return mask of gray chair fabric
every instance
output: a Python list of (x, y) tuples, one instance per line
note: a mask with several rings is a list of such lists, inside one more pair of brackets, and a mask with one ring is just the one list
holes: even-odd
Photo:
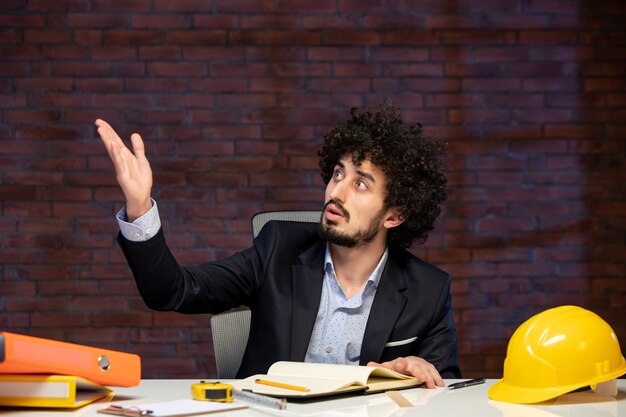
[(262, 212), (255, 214), (252, 218), (252, 222), (253, 236), (256, 237), (260, 232), (263, 226), (270, 220), (291, 221), (317, 223), (321, 220), (322, 211), (271, 211), (269, 212)]
[(234, 379), (238, 370), (248, 341), (251, 312), (247, 310), (242, 310), (230, 311), (212, 316), (211, 319), (211, 326), (215, 358), (218, 378), (223, 379)]
[[(248, 341), (251, 315), (251, 311), (246, 309), (226, 312), (211, 316), (211, 328), (218, 379), (234, 379), (238, 370)], [(253, 236), (256, 237), (267, 222), (271, 220), (307, 222), (315, 223), (320, 222), (322, 211), (275, 211), (273, 212), (261, 212), (254, 215), (252, 219)]]

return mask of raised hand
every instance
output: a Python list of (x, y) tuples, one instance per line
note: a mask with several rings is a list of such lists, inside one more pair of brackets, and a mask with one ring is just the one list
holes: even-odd
[(144, 142), (138, 133), (131, 134), (132, 152), (128, 149), (112, 127), (105, 120), (97, 119), (95, 123), (99, 135), (114, 165), (118, 182), (126, 198), (126, 214), (130, 222), (144, 214), (151, 208), (151, 190), (153, 182), (151, 167), (145, 156)]

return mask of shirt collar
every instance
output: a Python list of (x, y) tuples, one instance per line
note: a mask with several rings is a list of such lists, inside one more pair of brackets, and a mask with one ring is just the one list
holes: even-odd
[[(384, 252), (376, 267), (368, 279), (368, 283), (370, 282), (374, 283), (369, 286), (373, 285), (377, 288), (388, 257), (388, 247), (386, 247)], [(330, 272), (335, 276), (334, 264), (331, 256), (329, 243), (326, 244), (324, 266), (325, 264), (325, 271)]]

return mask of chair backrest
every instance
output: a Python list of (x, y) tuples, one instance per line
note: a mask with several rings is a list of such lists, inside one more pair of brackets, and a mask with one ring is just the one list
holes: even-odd
[[(211, 316), (211, 326), (215, 358), (218, 378), (223, 379), (234, 379), (239, 368), (247, 343), (249, 335), (251, 312), (247, 309), (227, 312)], [(254, 215), (252, 219), (253, 236), (256, 237), (266, 223), (271, 220), (292, 221), (318, 223), (321, 218), (321, 211), (276, 211), (272, 212), (261, 212)]]
[(211, 326), (214, 350), (217, 372), (217, 377), (221, 379), (234, 379), (238, 370), (247, 344), (249, 334), (251, 311), (247, 310), (241, 310), (231, 311), (211, 316)]
[(270, 211), (266, 212), (259, 212), (252, 216), (252, 224), (253, 236), (256, 237), (260, 232), (263, 226), (270, 220), (291, 221), (314, 223), (318, 223), (320, 221), (322, 213), (321, 211)]

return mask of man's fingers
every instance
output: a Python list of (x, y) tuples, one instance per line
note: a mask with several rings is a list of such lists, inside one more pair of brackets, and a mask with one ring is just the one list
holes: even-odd
[(145, 147), (142, 139), (140, 135), (136, 133), (131, 134), (131, 140), (133, 149), (133, 153), (138, 160), (146, 161), (145, 152)]

